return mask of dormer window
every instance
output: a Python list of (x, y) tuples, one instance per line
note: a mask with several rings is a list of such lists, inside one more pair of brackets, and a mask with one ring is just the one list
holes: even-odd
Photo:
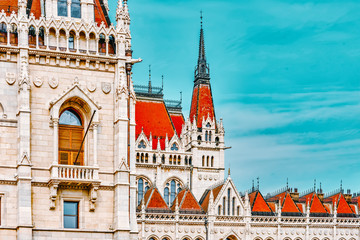
[(144, 150), (146, 147), (145, 142), (143, 140), (139, 143), (138, 147), (139, 149), (143, 148)]
[(176, 143), (173, 143), (172, 147), (171, 148), (172, 151), (178, 151), (178, 147)]

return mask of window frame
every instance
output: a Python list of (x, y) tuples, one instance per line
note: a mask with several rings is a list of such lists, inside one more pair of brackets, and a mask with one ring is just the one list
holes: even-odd
[[(62, 204), (62, 225), (63, 229), (80, 229), (80, 207), (81, 201), (78, 199), (63, 199)], [(65, 228), (65, 206), (65, 202), (77, 203), (77, 227), (75, 228)], [(70, 216), (71, 215), (66, 215), (66, 216)]]

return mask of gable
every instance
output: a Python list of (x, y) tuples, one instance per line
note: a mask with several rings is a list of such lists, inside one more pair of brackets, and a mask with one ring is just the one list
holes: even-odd
[(338, 201), (337, 209), (337, 213), (340, 214), (354, 214), (354, 213), (347, 202), (346, 201), (343, 195), (344, 194), (340, 194), (340, 197)]
[(297, 206), (294, 202), (289, 193), (288, 192), (285, 196), (285, 199), (283, 200), (282, 209), (282, 213), (300, 213), (300, 211)]
[(318, 197), (317, 194), (314, 194), (311, 204), (310, 209), (310, 213), (327, 213), (326, 209), (325, 208)]
[[(146, 203), (146, 209), (155, 210), (169, 210), (169, 209), (165, 201), (162, 197), (157, 188), (154, 187), (151, 191), (150, 197), (149, 197), (147, 202)], [(146, 192), (150, 192), (149, 190)]]
[(266, 202), (262, 195), (258, 190), (256, 193), (256, 196), (252, 205), (252, 209), (251, 207), (252, 212), (272, 212), (272, 211)]

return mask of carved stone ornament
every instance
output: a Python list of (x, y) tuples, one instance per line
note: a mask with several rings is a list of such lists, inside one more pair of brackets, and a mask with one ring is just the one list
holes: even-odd
[(87, 88), (89, 92), (94, 92), (96, 89), (96, 83), (92, 82), (87, 82)]
[(9, 85), (13, 85), (15, 83), (16, 79), (16, 75), (15, 73), (7, 72), (6, 75), (6, 81)]
[(43, 81), (41, 77), (35, 77), (33, 80), (33, 84), (37, 87), (41, 87), (43, 83)]
[(111, 89), (111, 84), (110, 83), (102, 82), (102, 91), (106, 94), (110, 93)]
[(50, 77), (48, 81), (49, 86), (54, 89), (58, 86), (58, 82), (59, 83), (57, 78), (53, 77)]

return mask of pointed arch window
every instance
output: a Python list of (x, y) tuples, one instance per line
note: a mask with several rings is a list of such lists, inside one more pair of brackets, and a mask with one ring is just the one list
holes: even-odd
[(100, 34), (99, 39), (98, 46), (98, 50), (99, 54), (104, 55), (106, 52), (106, 45), (105, 36), (104, 34)]
[(157, 155), (153, 154), (153, 162), (155, 165), (156, 161), (156, 156)]
[(7, 27), (6, 23), (2, 22), (1, 24), (0, 22), (0, 44), (2, 44), (6, 45), (7, 43)]
[(141, 177), (138, 181), (138, 205), (140, 204), (142, 199), (143, 199), (143, 180)]
[(208, 141), (208, 131), (205, 131), (205, 141)]
[(38, 40), (39, 43), (38, 43), (40, 47), (45, 46), (44, 35), (45, 37), (45, 32), (44, 27), (40, 27), (39, 29), (39, 33)]
[(69, 43), (68, 47), (69, 47), (70, 50), (73, 50), (75, 48), (74, 41), (74, 33), (72, 32), (70, 32), (68, 41)]
[(163, 164), (165, 164), (165, 155), (163, 154), (161, 158), (162, 165)]
[(232, 215), (235, 215), (235, 201), (236, 201), (235, 197), (233, 197), (232, 202)]
[(226, 209), (225, 205), (226, 207), (225, 203), (226, 205), (226, 197), (223, 197), (223, 215), (227, 214), (226, 213), (225, 209), (226, 211)]
[(230, 205), (231, 198), (230, 197), (231, 193), (231, 189), (229, 188), (227, 192), (228, 197), (227, 195), (228, 204), (227, 211), (227, 215), (230, 215), (231, 206)]
[(70, 108), (62, 112), (59, 119), (59, 164), (74, 165), (83, 165), (84, 161), (84, 150), (82, 146), (77, 161), (76, 158), (80, 148), (83, 137), (83, 131), (84, 129), (82, 120), (79, 114), (75, 110)]
[(18, 45), (18, 36), (17, 25), (15, 24), (11, 24), (10, 33), (10, 44), (15, 46)]
[(113, 35), (111, 35), (109, 36), (108, 49), (108, 53), (111, 55), (115, 55), (116, 53), (116, 46), (115, 39)]
[(176, 185), (175, 180), (172, 180), (171, 182), (171, 186), (170, 201), (172, 203), (174, 201), (176, 193)]
[(35, 47), (36, 45), (36, 32), (35, 27), (31, 25), (29, 28), (28, 37), (28, 41), (29, 47)]
[(212, 139), (212, 133), (213, 132), (209, 131), (209, 139), (207, 140), (211, 141)]
[(169, 205), (169, 188), (167, 187), (165, 187), (164, 192), (164, 198), (167, 205)]

